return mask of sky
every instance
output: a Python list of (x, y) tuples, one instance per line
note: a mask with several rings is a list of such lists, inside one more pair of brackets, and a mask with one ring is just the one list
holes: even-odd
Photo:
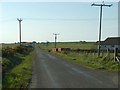
[[(99, 25), (99, 15), (100, 7), (93, 7), (90, 5), (94, 2), (1, 2), (0, 5), (0, 43), (10, 43), (19, 42), (19, 23), (16, 18), (20, 18), (24, 21), (21, 22), (22, 26), (22, 41), (26, 41), (30, 42), (32, 41), (43, 42), (50, 41), (48, 42), (52, 42), (54, 41), (54, 37), (53, 33), (59, 33), (57, 40), (59, 42), (79, 41), (97, 41), (98, 39)], [(118, 35), (118, 3), (116, 2), (105, 2), (105, 4), (113, 4), (112, 7), (103, 7), (103, 11), (102, 28), (102, 40), (104, 40), (108, 37), (117, 37)]]

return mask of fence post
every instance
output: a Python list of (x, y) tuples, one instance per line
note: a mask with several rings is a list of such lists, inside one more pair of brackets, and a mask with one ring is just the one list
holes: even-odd
[(117, 48), (114, 48), (114, 61), (116, 61), (117, 52)]
[(110, 60), (110, 52), (109, 48), (107, 48), (107, 52), (108, 60)]

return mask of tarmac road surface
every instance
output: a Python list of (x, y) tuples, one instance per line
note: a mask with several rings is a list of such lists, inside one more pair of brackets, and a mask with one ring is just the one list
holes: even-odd
[(69, 62), (65, 60), (61, 60), (61, 59), (55, 56), (51, 55), (48, 53), (42, 51), (37, 47), (35, 47), (36, 60), (35, 61), (33, 66), (32, 79), (30, 86), (30, 88), (118, 88), (118, 73), (102, 71), (98, 70), (95, 70), (79, 65), (75, 63)]

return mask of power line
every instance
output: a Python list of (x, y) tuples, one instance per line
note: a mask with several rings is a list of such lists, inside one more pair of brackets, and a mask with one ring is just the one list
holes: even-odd
[(100, 8), (100, 22), (99, 31), (99, 35), (98, 48), (98, 57), (100, 57), (100, 50), (101, 38), (101, 30), (102, 18), (102, 12), (103, 6), (110, 7), (113, 5), (111, 4), (106, 4), (105, 5), (104, 0), (102, 4), (96, 4), (94, 3), (90, 6), (99, 6)]
[[(23, 18), (24, 20), (29, 21), (72, 21), (70, 22), (74, 21), (72, 22), (79, 21), (77, 22), (84, 21), (97, 21), (99, 19), (97, 18), (93, 18), (83, 19), (85, 18), (81, 19), (73, 19), (67, 18), (69, 19), (56, 18), (57, 19), (51, 18)], [(11, 22), (15, 21), (15, 17), (14, 19), (12, 18), (10, 19), (2, 19), (1, 18), (0, 23), (4, 23)], [(118, 20), (118, 18), (104, 18), (104, 21), (113, 21)]]
[[(24, 20), (38, 21), (95, 21), (99, 19), (97, 18), (91, 18), (85, 19), (83, 18), (84, 19), (80, 19), (78, 18), (79, 19), (75, 19), (73, 18), (74, 19), (68, 18), (69, 19), (64, 18), (24, 18)], [(104, 20), (119, 20), (116, 18), (104, 18)]]

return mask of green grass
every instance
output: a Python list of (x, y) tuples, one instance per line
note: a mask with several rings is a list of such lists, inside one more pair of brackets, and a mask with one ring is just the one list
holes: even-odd
[(24, 55), (17, 53), (13, 56), (8, 58), (2, 58), (2, 61), (3, 69), (6, 69), (7, 71), (13, 68), (19, 64), (23, 61), (23, 58), (20, 58)]
[(83, 65), (89, 68), (96, 69), (100, 69), (110, 71), (118, 71), (118, 63), (113, 60), (112, 57), (109, 61), (107, 57), (103, 57), (99, 58), (97, 57), (97, 53), (96, 55), (90, 54), (88, 55), (84, 53), (77, 53), (71, 52), (67, 54), (65, 54), (62, 52), (53, 52), (51, 53), (63, 59), (64, 60), (68, 60), (68, 61), (77, 63), (81, 65)]
[(3, 81), (3, 88), (21, 88), (19, 87), (28, 88), (29, 87), (29, 83), (32, 71), (31, 73), (31, 70), (34, 59), (34, 52), (31, 52), (31, 53), (27, 55), (22, 57), (23, 59), (23, 61), (18, 65), (9, 71), (10, 72), (5, 73)]
[(19, 46), (19, 44), (12, 43), (10, 44), (2, 44), (2, 48), (10, 47), (13, 48), (17, 46)]
[[(65, 48), (78, 49), (78, 48), (81, 49), (96, 49), (97, 45), (95, 42), (58, 42), (57, 45), (57, 47), (61, 48)], [(43, 49), (47, 50), (53, 48), (54, 48), (54, 43), (49, 43), (48, 45), (44, 44), (38, 44), (38, 46), (39, 46)]]
[[(67, 54), (64, 52), (51, 52), (51, 54), (53, 54), (63, 59), (64, 60), (66, 60), (77, 63), (81, 65), (83, 65), (87, 67), (95, 69), (99, 69), (111, 71), (118, 71), (118, 63), (114, 61), (113, 57), (113, 53), (110, 53), (110, 60), (108, 60), (107, 55), (107, 53), (103, 53), (105, 54), (100, 58), (97, 57), (97, 53), (93, 54), (95, 53), (88, 53), (90, 54), (84, 53), (79, 53), (71, 52), (67, 52)], [(66, 48), (64, 47), (75, 49), (96, 49), (97, 45), (95, 42), (64, 42), (62, 43), (57, 43), (57, 47)], [(47, 47), (45, 44), (38, 44), (38, 45), (42, 50), (46, 51), (50, 50), (54, 47), (54, 43), (49, 43)]]

